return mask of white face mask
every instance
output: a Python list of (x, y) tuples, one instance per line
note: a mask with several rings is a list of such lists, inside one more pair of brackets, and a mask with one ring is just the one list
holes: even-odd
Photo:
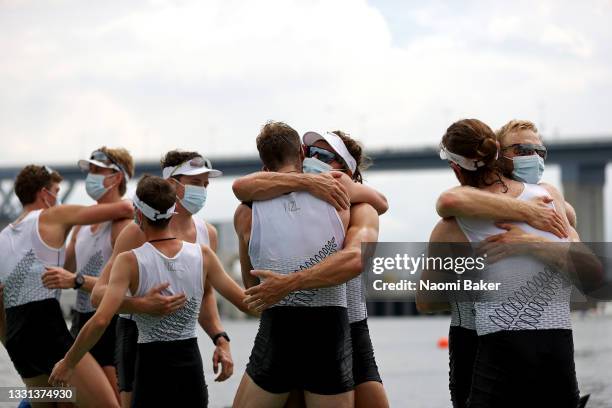
[(303, 172), (306, 173), (317, 174), (327, 172), (329, 172), (333, 170), (332, 166), (319, 160), (315, 158), (310, 157), (303, 160)]

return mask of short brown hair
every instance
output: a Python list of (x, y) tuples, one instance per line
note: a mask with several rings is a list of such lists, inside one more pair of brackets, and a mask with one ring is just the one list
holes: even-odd
[[(177, 166), (183, 163), (196, 157), (200, 157), (203, 156), (199, 153), (194, 151), (184, 151), (176, 149), (166, 153), (160, 161), (160, 165), (162, 170), (167, 167)], [(177, 179), (181, 176), (172, 176), (173, 178)]]
[(483, 162), (485, 166), (479, 167), (473, 171), (462, 169), (462, 173), (464, 176), (467, 184), (474, 187), (478, 187), (482, 185), (487, 185), (486, 178), (492, 173), (497, 174), (498, 180), (503, 184), (497, 164), (498, 151), (495, 134), (488, 125), (477, 119), (463, 119), (452, 124), (447, 130), (442, 139), (441, 146), (453, 153), (472, 159)]
[(50, 172), (47, 166), (28, 165), (21, 170), (16, 178), (14, 185), (15, 193), (23, 206), (33, 203), (36, 199), (36, 195), (41, 189), (45, 188), (50, 189), (53, 183), (60, 183), (63, 179), (59, 173), (53, 170)]
[[(163, 213), (175, 204), (176, 198), (176, 193), (174, 187), (169, 181), (159, 177), (146, 174), (139, 180), (136, 190), (136, 197), (151, 207)], [(170, 218), (157, 220), (153, 221), (146, 217), (145, 218), (147, 223), (153, 227), (160, 229), (164, 228), (168, 225)]]
[(523, 130), (530, 130), (539, 136), (537, 127), (532, 121), (512, 119), (498, 130), (496, 132), (496, 136), (497, 140), (503, 145), (503, 139), (509, 134)]
[[(105, 153), (112, 161), (116, 162), (119, 166), (123, 168), (129, 177), (129, 178), (133, 178), (135, 170), (134, 160), (128, 150), (121, 148), (108, 148), (105, 146), (103, 146), (97, 150)], [(122, 197), (127, 189), (127, 181), (125, 176), (119, 186), (119, 192)]]
[(256, 140), (257, 147), (261, 161), (268, 170), (274, 171), (286, 164), (299, 164), (300, 158), (301, 144), (299, 134), (292, 128), (284, 122), (278, 122), (270, 121), (263, 126)]
[(348, 151), (355, 160), (357, 165), (355, 172), (353, 172), (352, 179), (360, 183), (363, 183), (362, 171), (363, 172), (373, 164), (371, 158), (366, 155), (362, 146), (359, 142), (350, 137), (347, 133), (339, 130), (331, 132), (340, 137)]

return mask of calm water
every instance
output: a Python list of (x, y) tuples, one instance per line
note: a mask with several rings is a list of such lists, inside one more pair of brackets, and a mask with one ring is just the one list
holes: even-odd
[[(379, 366), (392, 407), (437, 408), (446, 408), (450, 406), (447, 384), (448, 361), (447, 350), (436, 347), (437, 339), (447, 334), (449, 318), (374, 318), (370, 319), (370, 328)], [(576, 367), (581, 393), (592, 393), (588, 408), (612, 407), (612, 316), (602, 317), (574, 315), (574, 327)], [(205, 366), (212, 408), (229, 407), (247, 362), (258, 323), (253, 321), (226, 321), (225, 326), (232, 339), (232, 349), (235, 366), (235, 375), (224, 383), (215, 383), (210, 363), (213, 349), (210, 341), (202, 332), (199, 339)], [(21, 385), (21, 382), (8, 357), (5, 350), (0, 348), (0, 385)], [(0, 403), (0, 408), (9, 406)]]

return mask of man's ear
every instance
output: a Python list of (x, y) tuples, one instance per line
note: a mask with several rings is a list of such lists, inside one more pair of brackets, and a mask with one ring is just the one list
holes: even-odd
[(303, 161), (306, 156), (308, 147), (305, 145), (301, 145), (300, 154), (300, 161)]
[[(119, 186), (124, 178), (124, 176), (123, 172), (119, 171), (111, 175), (113, 178), (114, 179), (109, 187)], [(118, 174), (118, 178), (117, 176)]]
[(36, 198), (35, 201), (39, 200), (44, 203), (46, 191), (47, 190), (46, 187), (42, 187), (36, 194)]

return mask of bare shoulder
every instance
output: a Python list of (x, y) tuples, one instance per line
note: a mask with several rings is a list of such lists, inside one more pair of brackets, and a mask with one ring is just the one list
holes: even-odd
[(139, 226), (132, 222), (126, 225), (120, 232), (116, 239), (115, 244), (115, 248), (121, 250), (121, 252), (140, 247), (145, 241), (145, 236)]
[(132, 219), (125, 218), (123, 219), (116, 220), (112, 222), (111, 230), (111, 234), (113, 242), (115, 241), (121, 232), (122, 231), (132, 223), (134, 223)]
[(378, 213), (372, 205), (368, 203), (359, 203), (351, 206), (350, 211), (351, 219), (356, 216), (361, 217), (378, 217)]
[(217, 230), (215, 226), (213, 224), (206, 222), (206, 227), (210, 238), (215, 237), (216, 239), (217, 235)]
[(202, 254), (206, 256), (214, 253), (210, 247), (210, 246), (203, 244), (200, 245), (202, 252)]
[(340, 172), (336, 172), (340, 174), (340, 176), (336, 179), (340, 181), (340, 183), (341, 183), (346, 186), (351, 186), (355, 183), (354, 182), (346, 173)]
[(129, 250), (130, 251), (126, 251), (119, 254), (116, 259), (115, 264), (120, 265), (131, 267), (136, 267), (137, 263), (136, 255), (135, 255), (133, 251)]
[(563, 198), (563, 196), (559, 190), (554, 186), (548, 183), (543, 182), (538, 184), (540, 186), (547, 190), (553, 197), (554, 198)]
[(250, 207), (242, 203), (237, 207), (234, 216), (234, 224), (237, 232), (243, 232), (248, 224), (250, 229), (251, 216), (252, 218), (252, 211)]
[(430, 238), (430, 242), (466, 242), (467, 240), (454, 217), (450, 217), (448, 218), (440, 219), (432, 231)]

